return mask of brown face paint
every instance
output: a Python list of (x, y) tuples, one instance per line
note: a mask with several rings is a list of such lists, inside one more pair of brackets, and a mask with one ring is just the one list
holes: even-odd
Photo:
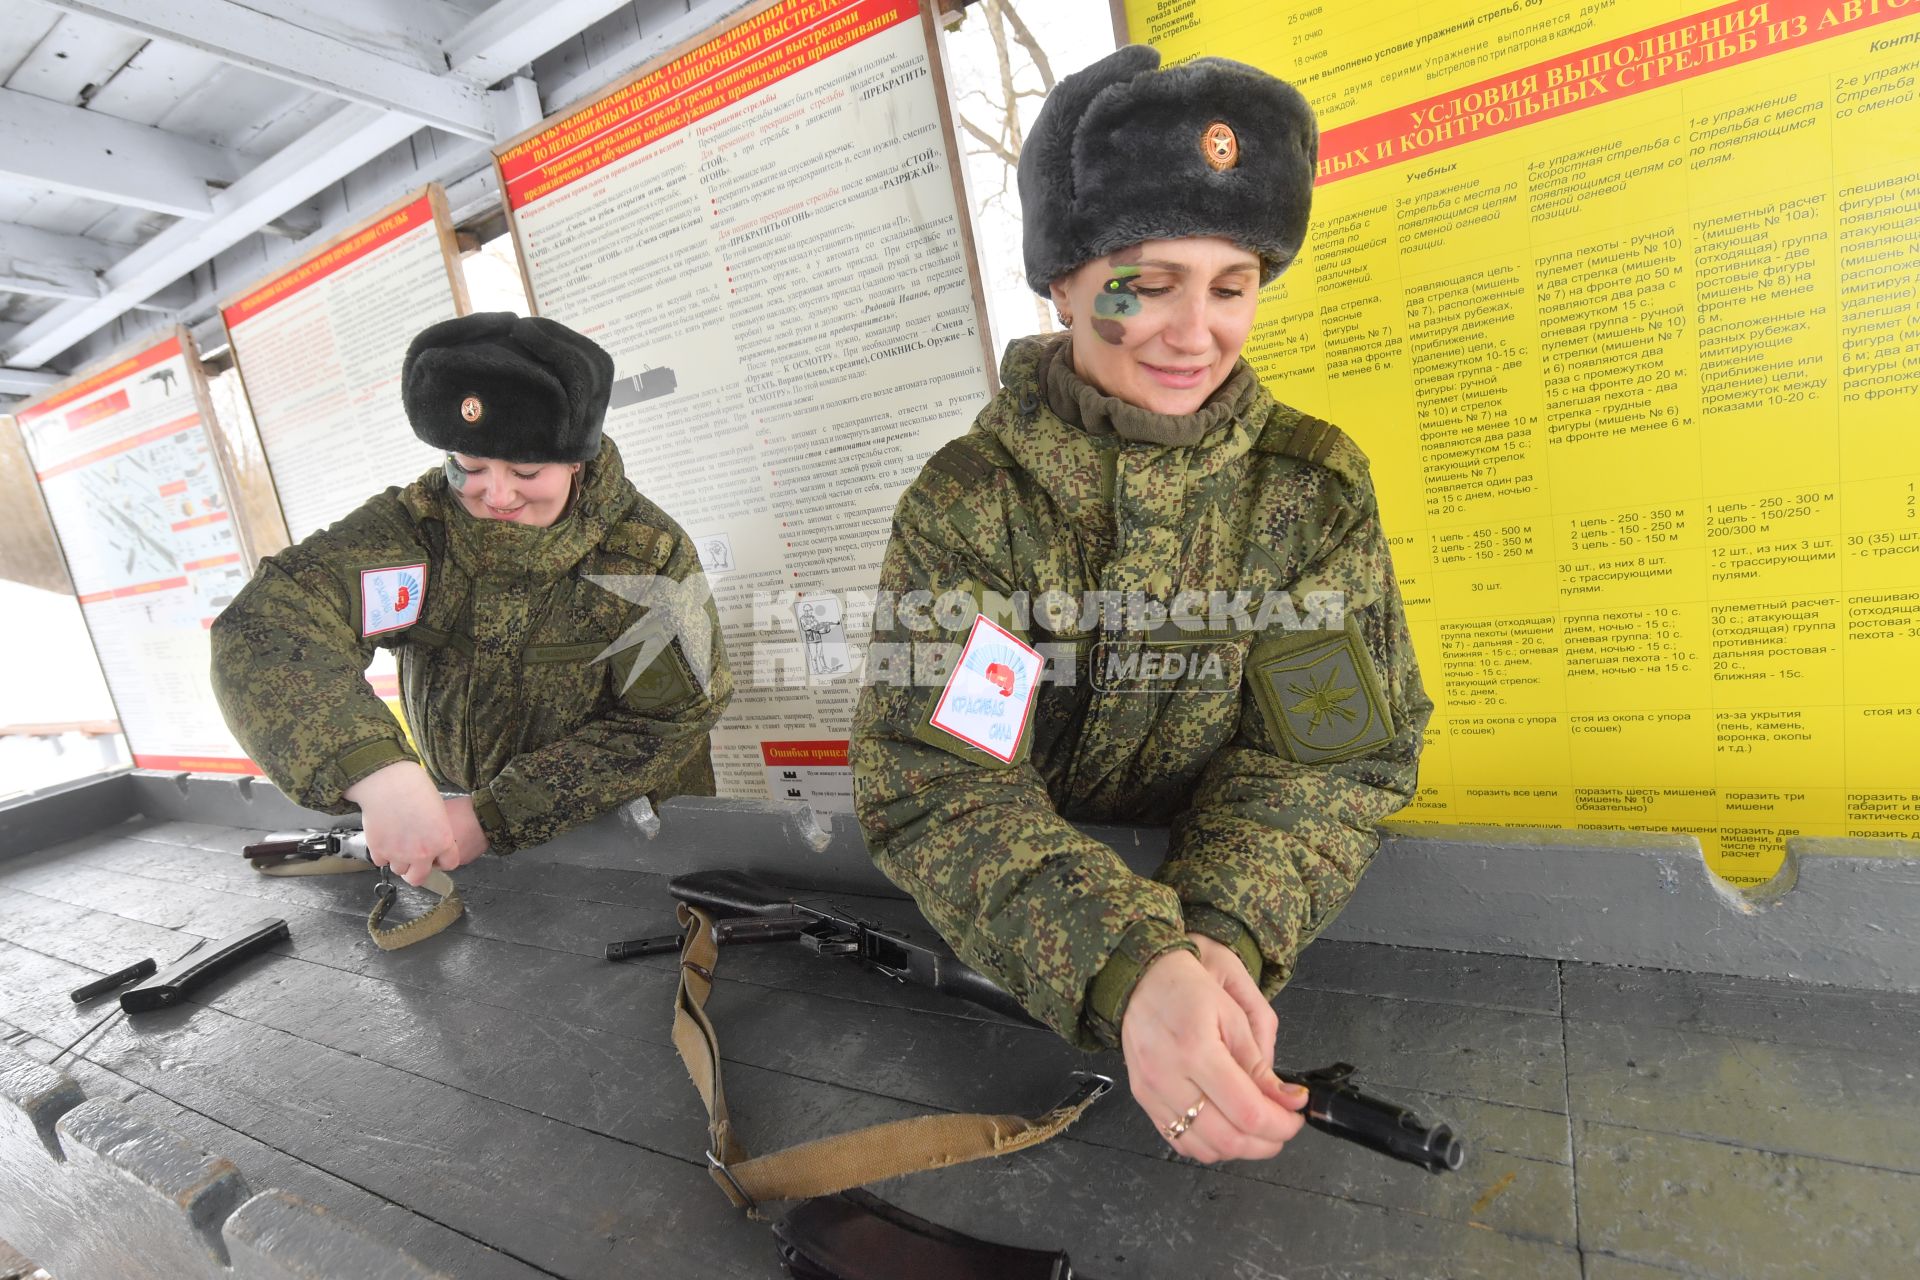
[(464, 490), (470, 475), (457, 463), (453, 455), (449, 454), (446, 459), (444, 466), (444, 471), (450, 485), (456, 490)]

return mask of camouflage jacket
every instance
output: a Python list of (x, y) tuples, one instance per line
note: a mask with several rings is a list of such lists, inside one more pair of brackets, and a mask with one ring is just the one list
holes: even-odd
[[(417, 758), (441, 787), (469, 792), (494, 852), (536, 844), (635, 797), (714, 792), (707, 734), (731, 696), (732, 683), (711, 602), (704, 605), (711, 636), (706, 689), (676, 639), (629, 683), (637, 647), (600, 661), (599, 654), (650, 611), (587, 579), (589, 575), (654, 575), (682, 583), (700, 570), (692, 544), (674, 521), (627, 482), (617, 447), (608, 439), (568, 513), (546, 530), (472, 518), (451, 495), (442, 469), (376, 496), (339, 522), (266, 560), (213, 626), (213, 685), (225, 716), (240, 743), (291, 799), (325, 812), (349, 812), (344, 789), (388, 763)], [(402, 701), (412, 741), (362, 676), (376, 646), (397, 650)], [(658, 623), (675, 610), (662, 604)]]
[[(933, 593), (877, 615), (868, 678), (855, 714), (852, 751), (856, 808), (870, 852), (964, 958), (1006, 986), (1034, 1015), (1080, 1046), (1114, 1045), (1131, 989), (1147, 964), (1199, 932), (1235, 947), (1271, 996), (1290, 977), (1297, 951), (1337, 913), (1378, 846), (1375, 825), (1414, 795), (1422, 731), (1429, 715), (1363, 454), (1336, 428), (1275, 402), (1244, 363), (1193, 419), (1166, 419), (1198, 442), (1154, 445), (1116, 432), (1102, 412), (1141, 414), (1080, 382), (1046, 339), (1010, 344), (998, 393), (967, 434), (939, 450), (899, 501), (882, 571), (881, 593)], [(1171, 824), (1169, 855), (1152, 880), (1133, 874), (1113, 851), (1070, 826), (1068, 820)], [(1045, 664), (1027, 697), (1027, 658), (975, 614), (1039, 649)], [(1134, 617), (1088, 614), (1101, 596), (1150, 602)]]

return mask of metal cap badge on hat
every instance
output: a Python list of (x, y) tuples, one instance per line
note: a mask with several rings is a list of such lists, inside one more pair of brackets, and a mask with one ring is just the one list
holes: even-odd
[(1216, 121), (1207, 128), (1201, 139), (1202, 152), (1207, 163), (1215, 172), (1223, 172), (1234, 167), (1238, 163), (1239, 155), (1238, 140), (1232, 128), (1224, 122)]

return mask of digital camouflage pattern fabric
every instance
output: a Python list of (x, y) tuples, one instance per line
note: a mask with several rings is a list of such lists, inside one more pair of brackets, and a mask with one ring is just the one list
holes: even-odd
[[(911, 644), (933, 670), (911, 684), (876, 681), (861, 694), (851, 748), (857, 814), (875, 862), (910, 894), (959, 954), (1008, 988), (1034, 1015), (1082, 1047), (1115, 1044), (1128, 995), (1143, 968), (1196, 931), (1236, 947), (1271, 996), (1290, 978), (1297, 952), (1339, 911), (1377, 847), (1375, 824), (1413, 797), (1422, 732), (1429, 714), (1364, 457), (1338, 429), (1275, 402), (1244, 363), (1192, 419), (1160, 419), (1101, 395), (1071, 374), (1060, 340), (1030, 339), (1009, 345), (999, 392), (966, 435), (941, 449), (899, 500), (882, 573), (882, 593), (969, 591), (987, 615), (1048, 653), (1063, 678), (1042, 686), (1021, 751), (1007, 764), (929, 726), (931, 703), (943, 691), (937, 660), (952, 661), (968, 629), (915, 630), (901, 614), (876, 620), (875, 644)], [(1166, 604), (1185, 591), (1239, 591), (1289, 607), (1252, 615), (1267, 627), (1091, 629), (1035, 608), (1022, 632), (1006, 608), (1017, 593), (1139, 593)], [(1151, 880), (1134, 875), (1109, 848), (1076, 831), (1067, 820), (1171, 824), (1169, 857)], [(1343, 595), (1344, 619), (1314, 606)], [(1275, 616), (1320, 625), (1286, 628)]]
[[(693, 545), (673, 520), (627, 483), (618, 449), (610, 439), (584, 471), (571, 512), (545, 530), (473, 518), (451, 496), (443, 469), (376, 496), (338, 523), (261, 562), (257, 574), (213, 624), (213, 684), (222, 709), (239, 742), (291, 799), (326, 812), (349, 812), (343, 790), (387, 763), (417, 758), (441, 787), (468, 792), (495, 852), (533, 845), (641, 795), (713, 794), (708, 732), (731, 697), (733, 684), (710, 600), (710, 680), (704, 691), (676, 640), (629, 683), (636, 649), (595, 660), (647, 611), (588, 579), (597, 575), (657, 575), (683, 582), (700, 569)], [(362, 622), (397, 603), (387, 598), (370, 610), (362, 592), (400, 579), (379, 571), (423, 564), (424, 603), (411, 605), (412, 625), (365, 636)], [(376, 646), (397, 650), (403, 706), (414, 744), (362, 676)]]

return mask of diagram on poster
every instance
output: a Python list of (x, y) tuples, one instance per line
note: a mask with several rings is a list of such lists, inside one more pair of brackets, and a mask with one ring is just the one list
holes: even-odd
[(136, 767), (157, 769), (257, 773), (222, 722), (209, 681), (211, 621), (246, 581), (249, 571), (231, 512), (228, 488), (205, 421), (198, 363), (184, 334), (177, 332), (20, 410), (16, 415)]

